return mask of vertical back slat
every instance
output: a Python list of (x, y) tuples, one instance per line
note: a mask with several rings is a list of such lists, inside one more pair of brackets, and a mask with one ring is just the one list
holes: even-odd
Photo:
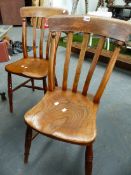
[[(61, 32), (56, 32), (56, 36), (55, 40), (56, 46), (56, 50), (57, 50), (59, 42), (59, 40), (61, 36)], [(56, 54), (55, 56), (55, 63), (56, 61)]]
[(89, 41), (89, 36), (90, 38), (89, 34), (84, 34), (83, 37), (83, 41), (81, 47), (81, 49), (78, 62), (77, 65), (75, 76), (72, 90), (74, 92), (78, 91), (77, 90), (79, 80), (82, 67), (85, 55), (85, 51), (86, 52)]
[[(58, 47), (60, 36), (61, 36), (61, 32), (56, 32), (55, 43), (55, 50), (56, 52)], [(56, 53), (55, 51), (55, 55), (54, 58), (55, 56), (54, 61), (56, 65)]]
[(36, 30), (37, 22), (37, 18), (35, 16), (33, 19), (32, 17), (33, 30), (33, 50), (34, 58), (36, 58)]
[(56, 39), (56, 50), (58, 47), (59, 41), (61, 36), (61, 32), (57, 32)]
[(51, 38), (51, 45), (50, 56), (49, 61), (48, 76), (48, 87), (49, 91), (53, 91), (53, 90), (55, 87), (55, 66), (54, 61), (55, 63), (55, 58), (56, 52), (55, 54), (56, 50), (56, 45), (55, 41), (56, 33), (52, 33)]
[[(48, 61), (49, 57), (49, 52), (50, 44), (51, 36), (51, 32), (49, 32), (47, 41), (46, 46), (46, 58)], [(60, 36), (61, 36), (61, 32), (57, 32), (55, 39), (56, 46), (56, 50), (57, 50), (59, 42)]]
[(73, 33), (71, 32), (69, 32), (67, 38), (67, 42), (66, 53), (65, 60), (64, 69), (63, 80), (62, 89), (65, 90), (67, 89), (67, 84), (68, 74), (69, 66), (70, 58), (72, 43), (73, 37)]
[(49, 31), (48, 36), (46, 47), (46, 58), (48, 61), (49, 57), (49, 48), (51, 37), (51, 31), (50, 33)]
[(41, 58), (42, 60), (43, 56), (43, 47), (44, 33), (44, 25), (45, 21), (44, 23), (44, 18), (40, 18), (39, 21), (41, 22), (40, 27), (41, 30), (40, 37), (39, 52), (39, 58)]
[(39, 28), (41, 28), (42, 18), (43, 17), (38, 17), (37, 22), (37, 28), (41, 29)]
[(22, 39), (23, 53), (23, 57), (26, 58), (28, 57), (27, 46), (27, 31), (26, 22), (26, 18), (22, 18), (22, 27), (23, 25), (22, 30)]
[(112, 56), (109, 62), (106, 70), (103, 76), (102, 80), (98, 89), (95, 95), (93, 100), (95, 103), (99, 103), (101, 97), (108, 81), (109, 79), (115, 64), (120, 51), (120, 46), (117, 46), (114, 51)]
[(82, 93), (83, 95), (87, 95), (87, 93), (90, 83), (92, 77), (97, 63), (100, 55), (104, 46), (105, 41), (105, 37), (101, 37), (99, 40), (95, 53), (94, 58), (93, 56), (93, 61), (92, 62), (88, 73), (87, 76), (83, 89)]

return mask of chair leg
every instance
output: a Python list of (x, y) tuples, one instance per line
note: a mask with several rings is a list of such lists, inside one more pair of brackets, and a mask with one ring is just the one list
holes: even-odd
[(92, 175), (92, 169), (93, 155), (93, 145), (92, 144), (86, 147), (85, 158), (85, 175)]
[(58, 82), (56, 76), (55, 77), (55, 86), (58, 86)]
[(28, 126), (27, 126), (25, 138), (25, 148), (24, 159), (24, 163), (28, 163), (28, 159), (31, 145), (32, 139), (32, 128)]
[(8, 73), (8, 95), (9, 101), (10, 111), (12, 114), (13, 110), (13, 96), (12, 83), (12, 78), (11, 73)]
[(43, 79), (43, 83), (44, 95), (46, 93), (47, 89), (46, 77), (44, 77)]
[(33, 91), (35, 91), (34, 83), (34, 79), (32, 78), (31, 78), (32, 90)]

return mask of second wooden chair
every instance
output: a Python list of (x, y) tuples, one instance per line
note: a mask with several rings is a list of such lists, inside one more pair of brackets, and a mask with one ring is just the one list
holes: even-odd
[[(46, 52), (43, 57), (44, 33), (45, 18), (47, 18), (54, 15), (63, 15), (68, 13), (66, 10), (58, 8), (54, 8), (36, 7), (23, 7), (20, 9), (20, 13), (22, 18), (22, 34), (23, 54), (23, 58), (17, 61), (10, 64), (6, 65), (5, 69), (8, 73), (8, 93), (10, 109), (10, 112), (13, 112), (13, 92), (23, 86), (24, 87), (32, 88), (33, 92), (36, 89), (42, 90), (46, 91), (47, 86), (46, 85), (46, 79), (48, 72), (48, 55), (49, 51), (50, 33), (48, 34), (48, 38), (45, 44), (46, 46)], [(29, 26), (30, 28), (28, 32), (27, 27), (28, 29), (27, 22), (27, 18), (30, 18), (28, 17), (32, 18), (32, 28), (33, 33), (32, 37), (33, 45), (33, 55), (31, 56), (28, 55), (27, 46), (27, 39), (31, 39), (31, 26)], [(22, 83), (16, 87), (12, 89), (12, 74), (16, 74), (15, 75), (29, 78), (28, 80)], [(43, 87), (38, 87), (34, 85), (34, 81), (35, 79), (44, 81), (43, 82)], [(27, 85), (28, 82), (31, 82), (31, 85)], [(38, 27), (40, 27), (39, 30), (41, 30), (37, 32)], [(37, 50), (39, 51), (39, 55), (37, 55)], [(38, 36), (40, 36), (39, 41), (38, 40)], [(57, 42), (60, 38), (56, 38), (58, 39)], [(38, 48), (37, 44), (38, 45), (40, 46)]]

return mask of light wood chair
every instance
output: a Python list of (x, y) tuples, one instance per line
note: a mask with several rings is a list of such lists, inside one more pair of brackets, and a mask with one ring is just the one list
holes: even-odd
[[(44, 44), (44, 28), (45, 18), (47, 18), (50, 16), (57, 15), (61, 15), (68, 14), (66, 10), (58, 8), (54, 8), (34, 7), (24, 7), (20, 9), (20, 13), (22, 18), (22, 34), (23, 54), (23, 58), (17, 61), (10, 64), (6, 65), (5, 69), (8, 73), (8, 94), (9, 98), (10, 112), (13, 112), (13, 92), (23, 86), (25, 87), (32, 88), (33, 90), (37, 89), (46, 91), (46, 77), (48, 73), (48, 54), (49, 50), (50, 34), (48, 34), (48, 38), (46, 44)], [(31, 37), (31, 25), (29, 31), (26, 29), (28, 28), (27, 24), (27, 20), (30, 16), (32, 19), (32, 23), (33, 37), (32, 35), (33, 54), (32, 56), (28, 56), (27, 47), (27, 40), (30, 39), (29, 34)], [(12, 88), (12, 74), (29, 78), (28, 80), (18, 86), (14, 88)], [(44, 81), (43, 82), (43, 87), (38, 87), (34, 85), (34, 81), (35, 79)], [(45, 57), (43, 57), (43, 45), (46, 45), (46, 49)], [(36, 35), (39, 33), (35, 31), (37, 30), (38, 32), (38, 26), (40, 26), (40, 35)], [(38, 43), (38, 37), (39, 39), (39, 47), (37, 48), (37, 46), (36, 39)], [(26, 84), (31, 81), (31, 86)], [(37, 54), (37, 50), (38, 48), (39, 54), (40, 55)]]
[[(56, 17), (49, 18), (48, 22), (52, 37), (49, 63), (48, 82), (48, 89), (45, 95), (41, 101), (35, 106), (26, 113), (24, 117), (27, 127), (25, 142), (25, 156), (24, 160), (27, 164), (32, 138), (32, 129), (46, 136), (62, 141), (86, 146), (85, 157), (85, 175), (91, 175), (92, 173), (93, 147), (93, 143), (96, 137), (97, 132), (96, 129), (96, 116), (98, 109), (101, 97), (111, 74), (120, 51), (122, 46), (124, 46), (128, 39), (128, 36), (131, 32), (131, 24), (127, 23), (127, 22), (114, 19), (106, 19), (99, 17), (92, 17), (66, 16)], [(115, 46), (114, 52), (110, 56), (110, 60), (98, 87), (93, 96), (88, 91), (90, 83), (105, 42), (106, 37), (112, 38), (114, 42)], [(56, 50), (56, 32), (60, 32), (63, 31), (67, 33), (67, 45), (65, 55), (65, 61), (63, 71), (63, 77), (62, 86), (55, 87), (55, 74), (57, 61)], [(87, 71), (87, 77), (83, 81), (85, 82), (82, 91), (78, 91), (78, 85), (80, 77), (82, 66), (84, 62), (85, 53), (87, 49), (87, 46), (89, 41), (90, 33), (96, 34), (100, 36), (98, 45), (96, 49), (89, 71)], [(75, 74), (73, 83), (72, 88), (68, 88), (68, 76), (70, 60), (73, 35), (74, 32), (83, 32), (83, 40), (81, 44), (81, 48)]]

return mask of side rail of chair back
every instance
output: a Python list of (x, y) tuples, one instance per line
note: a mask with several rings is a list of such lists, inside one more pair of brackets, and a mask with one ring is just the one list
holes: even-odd
[(75, 74), (74, 81), (72, 87), (72, 91), (77, 93), (77, 89), (80, 77), (82, 66), (82, 65), (84, 61), (85, 54), (88, 49), (87, 47), (89, 42), (90, 32), (99, 36), (99, 41), (95, 50), (96, 50), (86, 78), (82, 92), (83, 95), (87, 95), (90, 83), (98, 61), (100, 56), (103, 49), (106, 38), (111, 38), (115, 46), (114, 45), (114, 50), (110, 56), (110, 60), (108, 64), (98, 88), (94, 96), (93, 102), (98, 103), (99, 103), (101, 97), (108, 81), (115, 64), (118, 56), (120, 52), (122, 45), (123, 47), (128, 40), (129, 34), (131, 34), (131, 24), (125, 21), (123, 21), (115, 19), (109, 19), (100, 17), (86, 16), (60, 16), (58, 17), (53, 17), (49, 18), (48, 22), (50, 31), (52, 36), (51, 49), (49, 63), (48, 83), (49, 89), (51, 92), (55, 87), (55, 83), (54, 79), (55, 71), (55, 59), (56, 51), (55, 47), (56, 43), (55, 41), (57, 36), (56, 32), (66, 32), (67, 34), (67, 42), (65, 60), (63, 78), (62, 89), (65, 90), (67, 89), (68, 72), (69, 68), (71, 50), (72, 46), (73, 38), (73, 33), (78, 32), (79, 32), (83, 33), (83, 40), (81, 44), (81, 48)]
[[(37, 46), (36, 41), (38, 38), (37, 33), (38, 27), (40, 31), (39, 49), (39, 58), (43, 58), (43, 43), (44, 39), (45, 23), (47, 23), (47, 18), (51, 16), (58, 15), (64, 15), (68, 14), (67, 10), (59, 8), (34, 7), (23, 7), (20, 9), (20, 13), (22, 18), (22, 34), (23, 52), (24, 58), (26, 58), (28, 57), (27, 46), (27, 18), (31, 18), (31, 24), (33, 28), (33, 57), (36, 58), (37, 56)], [(49, 46), (50, 34), (48, 34), (48, 40), (46, 46), (46, 59), (48, 59)], [(60, 34), (60, 32), (57, 39), (58, 42)]]

